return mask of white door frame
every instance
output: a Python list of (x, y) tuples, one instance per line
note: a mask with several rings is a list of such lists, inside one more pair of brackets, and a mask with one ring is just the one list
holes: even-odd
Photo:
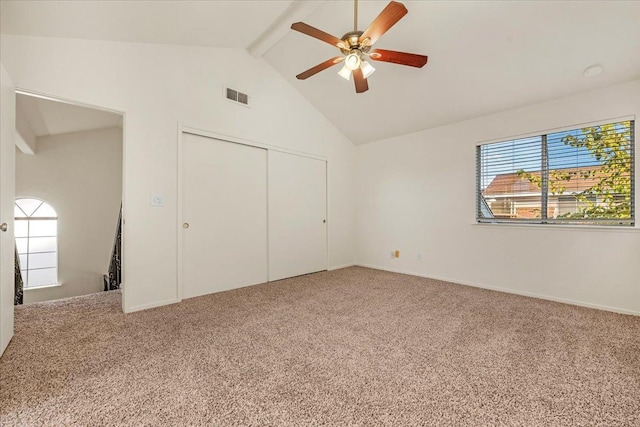
[[(181, 191), (183, 183), (183, 136), (185, 133), (258, 148), (291, 154), (323, 161), (326, 163), (326, 186), (327, 225), (326, 229), (327, 237), (327, 270), (329, 270), (329, 227), (330, 221), (329, 214), (330, 210), (329, 203), (329, 162), (326, 157), (265, 143), (223, 134), (184, 125), (178, 121), (177, 132), (177, 185), (176, 189), (177, 211), (176, 236), (177, 234), (177, 265), (176, 276), (177, 290), (176, 297), (178, 302), (182, 301), (184, 288), (183, 275), (183, 240), (182, 225), (184, 221), (182, 196)], [(267, 239), (269, 238), (267, 230)]]
[(0, 116), (1, 127), (0, 144), (0, 186), (0, 194), (2, 198), (0, 205), (2, 209), (0, 213), (0, 222), (6, 223), (4, 231), (0, 231), (0, 272), (2, 276), (0, 280), (0, 357), (4, 353), (14, 334), (14, 302), (15, 296), (13, 276), (15, 243), (14, 236), (14, 215), (15, 187), (15, 89), (11, 78), (1, 62), (0, 64)]
[[(75, 106), (89, 108), (120, 115), (122, 118), (122, 187), (121, 191), (122, 215), (121, 253), (121, 272), (122, 284), (126, 284), (126, 229), (125, 225), (126, 211), (125, 197), (126, 183), (126, 171), (125, 167), (126, 161), (126, 136), (127, 116), (125, 111), (119, 110), (114, 108), (101, 106), (85, 102), (29, 90), (16, 87), (16, 94), (20, 94)], [(121, 309), (125, 313), (126, 285), (121, 290), (122, 300)]]

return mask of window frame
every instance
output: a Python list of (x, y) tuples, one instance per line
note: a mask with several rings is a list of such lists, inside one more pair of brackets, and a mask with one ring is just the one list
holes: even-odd
[[(22, 264), (20, 264), (21, 275), (23, 271), (27, 271), (27, 276), (23, 278), (23, 290), (35, 289), (59, 286), (58, 278), (59, 268), (58, 228), (58, 222), (59, 218), (55, 209), (51, 204), (44, 200), (34, 197), (16, 197), (14, 204), (26, 215), (23, 209), (16, 205), (19, 200), (37, 200), (41, 203), (30, 216), (18, 217), (14, 217), (14, 221), (27, 221), (27, 252), (18, 254), (27, 256), (27, 268), (23, 268)], [(38, 252), (34, 253), (29, 251), (30, 242), (28, 241), (32, 238), (55, 238), (55, 251), (39, 252), (42, 253), (55, 253), (55, 265), (52, 267), (47, 267), (32, 269), (29, 268), (29, 256), (33, 254), (38, 254)], [(55, 268), (55, 282), (33, 286), (29, 286), (28, 275), (30, 270), (35, 270), (52, 269)], [(55, 236), (31, 236), (30, 231), (31, 221), (51, 221), (56, 220), (56, 231)], [(44, 204), (51, 208), (57, 216), (54, 217), (33, 217), (36, 211)], [(17, 243), (16, 239), (23, 239), (23, 236), (14, 236), (14, 240), (17, 248)]]
[[(482, 224), (527, 225), (533, 226), (578, 227), (590, 228), (601, 227), (607, 228), (618, 227), (626, 229), (636, 229), (635, 206), (637, 189), (636, 184), (636, 117), (632, 115), (623, 117), (590, 122), (581, 124), (572, 125), (514, 136), (478, 142), (475, 146), (476, 164), (475, 203), (475, 224)], [(549, 205), (549, 172), (557, 169), (548, 169), (547, 135), (576, 130), (631, 121), (630, 130), (631, 143), (630, 148), (630, 175), (631, 195), (630, 218), (621, 219), (565, 218), (556, 218), (542, 217), (542, 213)], [(490, 209), (489, 205), (482, 193), (482, 162), (481, 153), (482, 147), (492, 144), (504, 143), (538, 136), (542, 141), (542, 153), (540, 165), (541, 181), (541, 218), (491, 218), (483, 217), (484, 208)]]

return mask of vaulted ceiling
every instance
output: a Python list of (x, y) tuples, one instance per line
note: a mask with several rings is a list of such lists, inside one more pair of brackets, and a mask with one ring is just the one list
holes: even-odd
[[(422, 70), (379, 62), (372, 63), (378, 69), (369, 79), (370, 91), (356, 95), (352, 84), (337, 75), (338, 65), (304, 81), (296, 80), (295, 75), (337, 54), (338, 50), (327, 44), (288, 29), (291, 23), (300, 20), (339, 37), (353, 29), (353, 3), (349, 1), (257, 1), (88, 2), (2, 2), (1, 33), (123, 41), (198, 45), (247, 49), (255, 55), (260, 55), (351, 140), (357, 144), (416, 131), (595, 88), (640, 78), (640, 2), (608, 1), (575, 2), (571, 1), (403, 1), (410, 12), (377, 43), (376, 47), (429, 55), (429, 62)], [(359, 26), (363, 31), (389, 1), (360, 1)], [(584, 78), (584, 69), (598, 63), (605, 71), (596, 78)]]
[(56, 0), (12, 1), (2, 0), (2, 15), (0, 25), (2, 33), (11, 34), (146, 43), (158, 43), (237, 48), (245, 49), (259, 36), (291, 5), (292, 1), (152, 1), (145, 0), (95, 1), (60, 1)]
[(122, 127), (122, 116), (109, 112), (86, 107), (78, 106), (42, 98), (17, 93), (16, 100), (17, 114), (22, 115), (34, 136), (39, 137), (89, 130), (116, 127)]

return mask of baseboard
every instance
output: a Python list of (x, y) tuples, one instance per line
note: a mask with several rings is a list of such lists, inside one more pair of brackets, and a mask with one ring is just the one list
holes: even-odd
[(348, 263), (343, 265), (333, 266), (328, 268), (328, 271), (332, 271), (345, 268), (352, 267), (356, 265), (355, 263)]
[(580, 301), (541, 294), (492, 286), (471, 282), (457, 280), (449, 278), (430, 275), (428, 276), (421, 273), (389, 268), (375, 265), (362, 263), (354, 263), (357, 266), (392, 272), (443, 281), (465, 286), (469, 286), (479, 288), (540, 299), (596, 309), (628, 315), (640, 316), (640, 311), (636, 311), (596, 304)]
[(124, 313), (131, 313), (144, 310), (158, 307), (162, 306), (176, 303), (181, 302), (177, 299), (172, 299), (168, 300), (157, 302), (131, 307), (126, 308), (124, 309)]

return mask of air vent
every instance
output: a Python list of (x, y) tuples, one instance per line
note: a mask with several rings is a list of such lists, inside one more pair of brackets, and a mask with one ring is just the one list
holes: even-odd
[(230, 88), (226, 88), (226, 95), (227, 99), (235, 101), (239, 100), (238, 99), (238, 93), (237, 91)]
[(243, 93), (231, 88), (227, 87), (225, 87), (225, 95), (228, 100), (247, 106), (249, 105), (249, 98), (247, 94)]

